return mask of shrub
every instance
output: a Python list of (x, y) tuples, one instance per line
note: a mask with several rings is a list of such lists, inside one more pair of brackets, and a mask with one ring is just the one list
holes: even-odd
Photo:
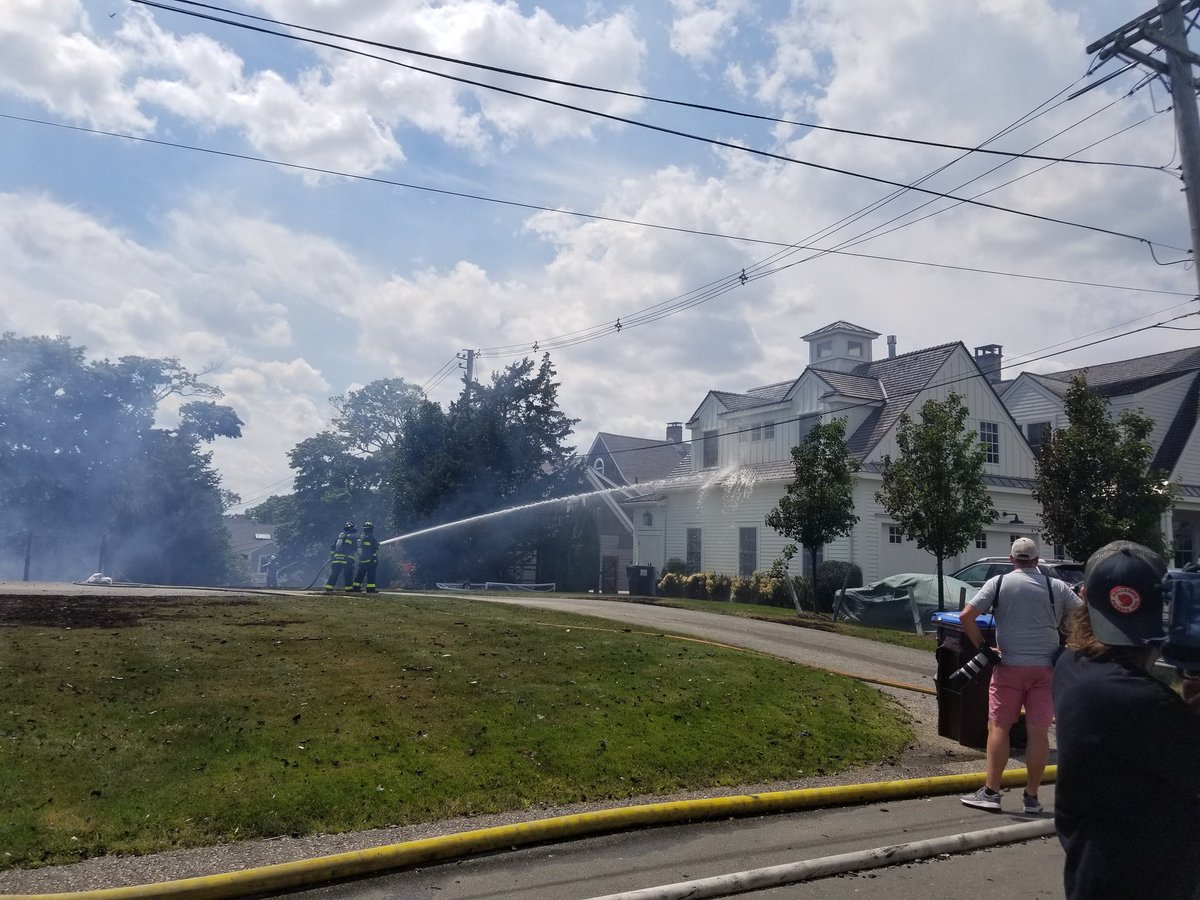
[(691, 574), (688, 566), (686, 562), (678, 558), (670, 558), (666, 563), (662, 570), (665, 576), (667, 574), (686, 575)]
[(823, 612), (832, 612), (835, 596), (845, 583), (848, 588), (863, 587), (863, 575), (860, 567), (852, 562), (833, 560), (828, 560), (820, 563), (817, 568), (815, 592), (818, 609)]
[(707, 578), (703, 573), (696, 573), (687, 576), (684, 585), (684, 596), (690, 599), (708, 599)]
[(684, 578), (681, 574), (674, 572), (666, 572), (657, 584), (658, 592), (659, 596), (678, 598), (684, 596)]
[(731, 587), (731, 598), (733, 602), (750, 604), (757, 602), (757, 587), (755, 583), (751, 578), (747, 578), (743, 576), (738, 576), (732, 580)]
[(707, 593), (710, 600), (717, 601), (729, 601), (731, 593), (732, 581), (730, 577), (721, 573), (709, 573), (707, 576)]

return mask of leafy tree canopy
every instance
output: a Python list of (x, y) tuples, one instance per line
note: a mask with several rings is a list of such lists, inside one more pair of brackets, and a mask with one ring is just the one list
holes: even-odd
[(220, 389), (203, 382), (174, 358), (121, 357), (117, 362), (86, 360), (83, 347), (74, 347), (66, 337), (18, 337), (8, 332), (0, 337), (0, 532), (11, 547), (14, 534), (37, 535), (39, 547), (35, 578), (81, 578), (96, 570), (103, 556), (115, 574), (131, 580), (165, 583), (222, 583), (234, 576), (222, 515), (228, 496), (202, 447), (219, 436), (240, 437), (241, 421), (231, 408), (206, 399), (183, 402), (175, 431), (152, 427), (161, 403), (170, 396), (220, 398)]
[(345, 521), (374, 521), (381, 537), (390, 512), (390, 487), (388, 481), (406, 416), (425, 402), (423, 391), (400, 378), (382, 378), (359, 389), (329, 399), (336, 414), (329, 428), (298, 443), (287, 455), (294, 474), (292, 494), (272, 497), (248, 511), (255, 519), (274, 525), (280, 550), (281, 571), (306, 578), (328, 560), (330, 544)]
[(1168, 547), (1161, 529), (1161, 516), (1172, 507), (1177, 490), (1164, 472), (1149, 468), (1154, 454), (1148, 440), (1154, 421), (1140, 412), (1126, 409), (1114, 422), (1107, 399), (1089, 390), (1085, 375), (1074, 377), (1064, 399), (1068, 427), (1056, 430), (1044, 446), (1037, 462), (1037, 484), (1033, 496), (1041, 503), (1046, 540), (1064, 546), (1073, 559), (1086, 560), (1091, 553), (1113, 540), (1134, 540), (1165, 554)]
[(975, 434), (965, 428), (967, 408), (958, 394), (952, 392), (944, 402), (930, 399), (921, 406), (919, 424), (906, 413), (900, 417), (897, 436), (898, 455), (895, 460), (885, 455), (881, 490), (876, 493), (876, 499), (895, 520), (905, 535), (935, 557), (940, 609), (944, 609), (943, 563), (946, 558), (955, 556), (967, 548), (984, 526), (995, 519), (996, 511), (984, 483), (985, 450)]
[(848, 451), (845, 439), (845, 419), (835, 418), (825, 422), (818, 422), (811, 428), (801, 444), (791, 449), (795, 478), (787, 487), (785, 495), (766, 517), (765, 523), (781, 535), (803, 546), (811, 555), (812, 571), (816, 572), (821, 548), (836, 538), (849, 532), (859, 518), (855, 513), (853, 491), (859, 463)]

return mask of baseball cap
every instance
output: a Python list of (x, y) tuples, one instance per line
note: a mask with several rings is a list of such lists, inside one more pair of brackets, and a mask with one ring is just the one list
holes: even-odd
[(1021, 537), (1014, 541), (1011, 548), (1010, 555), (1013, 559), (1017, 559), (1031, 561), (1039, 558), (1039, 549), (1036, 543), (1032, 539), (1025, 537)]
[(1129, 541), (1115, 541), (1104, 546), (1090, 556), (1085, 566), (1085, 594), (1093, 632), (1098, 640), (1110, 646), (1139, 646), (1149, 641), (1163, 636), (1163, 580), (1167, 570), (1164, 560), (1148, 547)]

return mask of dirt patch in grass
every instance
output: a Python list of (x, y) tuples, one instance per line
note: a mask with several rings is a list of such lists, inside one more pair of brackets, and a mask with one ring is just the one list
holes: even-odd
[(188, 614), (190, 609), (198, 615), (200, 605), (210, 610), (216, 606), (245, 606), (255, 601), (241, 597), (219, 598), (137, 597), (97, 594), (66, 597), (0, 594), (0, 626), (37, 626), (59, 628), (119, 628), (137, 626), (147, 619)]

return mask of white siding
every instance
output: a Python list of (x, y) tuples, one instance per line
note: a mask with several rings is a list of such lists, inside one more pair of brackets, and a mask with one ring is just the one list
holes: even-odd
[[(1171, 476), (1186, 485), (1200, 485), (1200, 429), (1194, 428), (1186, 444), (1174, 471)], [(1197, 499), (1192, 498), (1190, 503), (1195, 504)], [(1183, 497), (1179, 505), (1183, 506)]]
[(1022, 426), (1032, 423), (1050, 422), (1054, 428), (1065, 427), (1066, 423), (1062, 401), (1054, 394), (1026, 377), (1019, 377), (1004, 395), (1004, 404), (1008, 409), (1015, 421)]
[[(1027, 443), (989, 383), (978, 374), (973, 360), (961, 346), (946, 361), (930, 381), (930, 387), (918, 395), (909, 406), (908, 412), (913, 421), (919, 421), (920, 408), (929, 398), (944, 402), (952, 392), (961, 395), (968, 409), (967, 425), (977, 436), (980, 420), (998, 424), (1000, 446), (1000, 461), (996, 464), (987, 464), (984, 469), (987, 474), (1012, 477), (1033, 478), (1035, 473), (1034, 457)], [(880, 462), (885, 455), (899, 456), (895, 437), (899, 426), (894, 426), (868, 457), (868, 462)]]
[(1129, 409), (1141, 411), (1155, 421), (1155, 427), (1149, 438), (1152, 449), (1157, 451), (1178, 411), (1195, 375), (1189, 372), (1184, 376), (1167, 383), (1136, 394), (1113, 398), (1110, 409), (1111, 414), (1114, 419), (1124, 411)]

